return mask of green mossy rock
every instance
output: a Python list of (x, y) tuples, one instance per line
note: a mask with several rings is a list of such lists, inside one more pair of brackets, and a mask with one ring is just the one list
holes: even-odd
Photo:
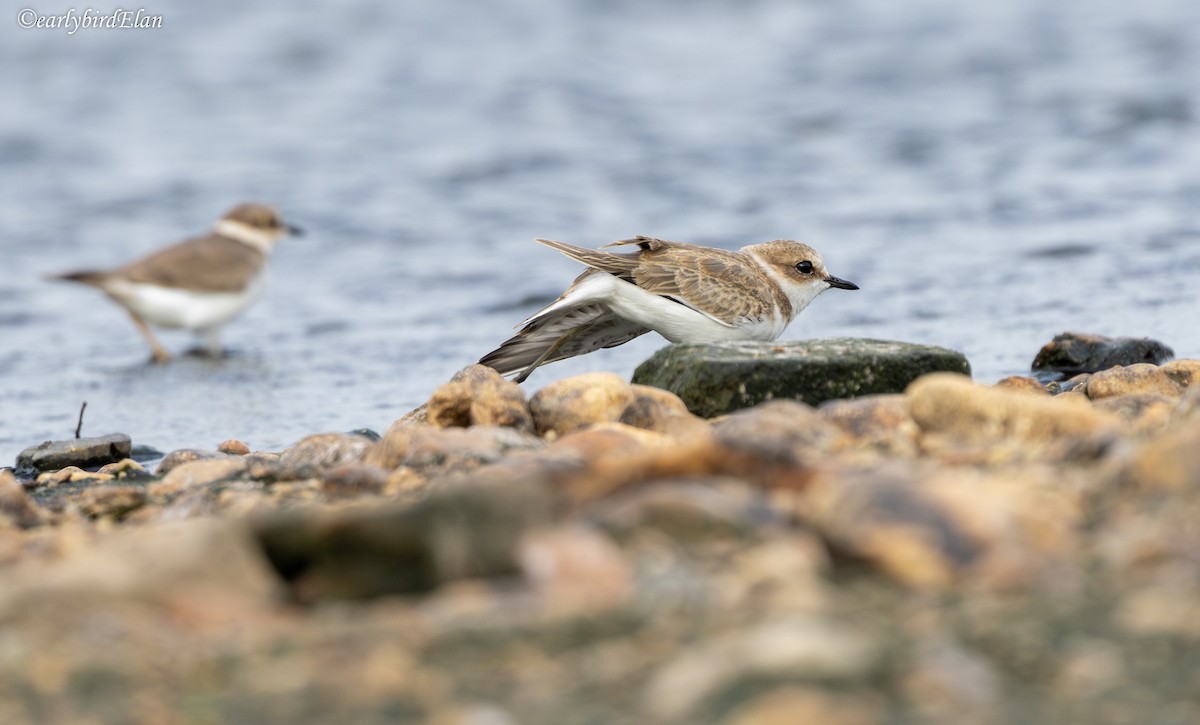
[(635, 370), (632, 382), (662, 388), (677, 394), (694, 414), (710, 418), (773, 399), (797, 399), (814, 406), (828, 400), (901, 392), (916, 378), (931, 372), (946, 371), (970, 374), (970, 364), (961, 353), (940, 347), (870, 339), (840, 338), (772, 343), (747, 342), (693, 345), (672, 345), (659, 350)]

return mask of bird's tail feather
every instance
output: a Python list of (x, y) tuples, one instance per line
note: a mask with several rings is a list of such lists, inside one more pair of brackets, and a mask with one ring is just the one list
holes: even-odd
[(538, 366), (590, 352), (605, 347), (616, 347), (650, 330), (615, 316), (600, 304), (590, 304), (540, 316), (495, 350), (481, 358), (479, 362), (495, 369), (503, 375), (516, 374), (515, 382), (523, 382)]

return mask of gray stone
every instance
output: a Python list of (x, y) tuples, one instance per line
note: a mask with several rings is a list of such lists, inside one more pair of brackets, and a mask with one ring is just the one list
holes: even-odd
[(1062, 380), (1081, 373), (1092, 373), (1114, 367), (1145, 363), (1158, 365), (1174, 357), (1174, 351), (1161, 342), (1147, 338), (1110, 338), (1100, 335), (1067, 332), (1058, 335), (1038, 352), (1031, 366), (1043, 380)]
[(774, 399), (798, 399), (814, 406), (825, 401), (877, 394), (902, 393), (910, 382), (927, 373), (939, 371), (970, 373), (969, 363), (961, 353), (939, 347), (869, 339), (839, 338), (835, 339), (769, 343), (746, 342), (709, 345), (674, 345), (661, 349), (636, 369), (632, 382), (664, 388), (680, 396), (691, 412), (704, 417), (712, 417)]
[(427, 592), (443, 583), (459, 579), (515, 576), (519, 569), (516, 550), (525, 532), (555, 520), (553, 492), (538, 482), (510, 480), (505, 484), (496, 485), (448, 482), (426, 498), (414, 504), (398, 503), (338, 510), (299, 508), (273, 512), (259, 521), (255, 532), (264, 552), (279, 574), (288, 582), (294, 598), (303, 602), (345, 599), (363, 599), (386, 594)]
[(131, 438), (124, 434), (115, 433), (103, 436), (44, 442), (38, 445), (27, 448), (19, 454), (16, 463), (17, 471), (23, 473), (57, 470), (69, 466), (77, 466), (81, 468), (94, 467), (116, 462), (129, 457), (131, 450)]

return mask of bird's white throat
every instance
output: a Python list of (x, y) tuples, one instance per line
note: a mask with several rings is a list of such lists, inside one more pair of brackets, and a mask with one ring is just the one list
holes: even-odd
[(279, 234), (255, 228), (241, 222), (230, 219), (220, 219), (213, 230), (217, 234), (253, 246), (265, 254), (269, 254), (278, 240)]

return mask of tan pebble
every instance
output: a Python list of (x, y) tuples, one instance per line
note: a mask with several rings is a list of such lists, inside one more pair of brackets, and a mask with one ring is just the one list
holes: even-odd
[(430, 424), (440, 427), (468, 427), (474, 425), (483, 425), (515, 428), (524, 431), (533, 431), (533, 422), (524, 393), (518, 384), (504, 378), (491, 368), (480, 365), (472, 365), (460, 371), (447, 383), (436, 389), (425, 406), (425, 418)]
[(127, 485), (103, 486), (92, 487), (82, 492), (76, 501), (81, 511), (90, 518), (106, 517), (116, 519), (122, 519), (128, 514), (144, 505), (148, 498), (143, 487)]
[(935, 373), (921, 377), (908, 387), (909, 411), (924, 434), (941, 434), (967, 441), (982, 443), (1010, 437), (1031, 444), (1044, 444), (1060, 437), (1085, 435), (1118, 428), (1119, 422), (1115, 416), (1097, 411), (1085, 402), (1074, 401), (1064, 395), (1045, 398), (977, 385), (965, 376), (949, 373)]
[(57, 471), (42, 473), (37, 479), (38, 484), (53, 486), (65, 483), (95, 480), (110, 480), (115, 478), (114, 474), (88, 471), (75, 466), (69, 466)]
[(651, 674), (643, 693), (643, 701), (653, 716), (647, 722), (695, 722), (698, 718), (686, 716), (695, 713), (697, 706), (736, 683), (758, 679), (762, 680), (803, 679), (845, 683), (861, 681), (877, 666), (882, 649), (877, 640), (854, 628), (828, 618), (808, 615), (791, 615), (759, 623), (746, 629), (708, 638), (676, 653), (675, 658)]
[(38, 507), (25, 491), (23, 486), (16, 480), (12, 473), (3, 470), (0, 474), (0, 514), (10, 519), (20, 527), (27, 528), (37, 525), (42, 520)]
[(869, 449), (896, 456), (911, 457), (916, 454), (919, 429), (909, 413), (907, 397), (900, 394), (867, 396), (855, 399), (831, 401), (820, 406), (819, 411), (822, 417), (836, 425), (849, 435), (844, 446), (849, 449)]
[(389, 472), (382, 468), (358, 463), (352, 463), (339, 466), (326, 470), (321, 478), (321, 490), (328, 495), (335, 497), (352, 497), (370, 494), (377, 494), (383, 491), (388, 482)]
[(826, 691), (816, 687), (790, 686), (770, 691), (766, 694), (755, 697), (735, 710), (725, 722), (729, 725), (796, 725), (800, 723), (819, 723), (823, 725), (874, 725), (885, 722), (886, 709), (880, 697), (870, 693), (843, 693)]
[(1200, 360), (1192, 359), (1181, 359), (1164, 364), (1161, 368), (1164, 373), (1177, 384), (1183, 388), (1188, 389), (1200, 387)]
[(145, 468), (138, 462), (129, 458), (117, 462), (105, 465), (98, 469), (98, 473), (111, 475), (117, 478), (121, 478), (138, 474), (146, 473)]
[(1127, 465), (1122, 475), (1123, 479), (1134, 488), (1144, 490), (1181, 491), (1194, 490), (1200, 487), (1200, 421), (1189, 421), (1147, 441), (1135, 451), (1132, 459)]
[(587, 373), (553, 383), (540, 390), (530, 399), (529, 404), (537, 433), (542, 436), (552, 431), (562, 435), (596, 423), (618, 421), (634, 399), (634, 392), (630, 385), (614, 373)]
[(1158, 366), (1146, 363), (1142, 363), (1122, 367), (1120, 366), (1094, 373), (1088, 381), (1086, 387), (1086, 393), (1090, 399), (1095, 400), (1123, 395), (1148, 393), (1164, 395), (1177, 398), (1182, 394), (1184, 388)]
[(1178, 404), (1177, 398), (1157, 393), (1137, 393), (1105, 398), (1095, 401), (1095, 407), (1099, 410), (1114, 413), (1129, 423), (1134, 432), (1145, 434), (1163, 430), (1167, 427)]
[(171, 470), (159, 483), (150, 485), (147, 489), (151, 495), (172, 495), (191, 489), (232, 478), (245, 471), (246, 463), (240, 458), (217, 458), (219, 459), (196, 460), (181, 464)]
[(595, 611), (617, 606), (627, 599), (633, 588), (632, 572), (622, 553), (608, 537), (582, 525), (566, 525), (561, 527), (533, 531), (522, 540), (517, 556), (523, 573), (541, 593), (550, 609), (557, 611)]
[(222, 453), (239, 456), (246, 455), (251, 451), (246, 443), (236, 439), (228, 439), (218, 445), (217, 450)]
[(999, 389), (1030, 393), (1038, 395), (1050, 395), (1045, 387), (1035, 379), (1027, 376), (1009, 376), (997, 382), (993, 387)]

